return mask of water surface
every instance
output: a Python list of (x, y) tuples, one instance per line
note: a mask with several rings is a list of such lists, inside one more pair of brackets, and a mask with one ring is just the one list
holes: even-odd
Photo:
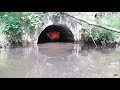
[(83, 46), (79, 44), (65, 43), (46, 43), (44, 44), (32, 45), (25, 47), (21, 47), (6, 49), (0, 49), (0, 78), (119, 78), (120, 76), (120, 49), (116, 48), (96, 48), (89, 46)]

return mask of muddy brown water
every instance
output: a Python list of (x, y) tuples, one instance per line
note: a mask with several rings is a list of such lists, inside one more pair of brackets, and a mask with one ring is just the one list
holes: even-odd
[(7, 49), (0, 49), (0, 78), (120, 78), (120, 49), (118, 48), (96, 48), (83, 46), (79, 44), (65, 43), (43, 43), (45, 44), (32, 45), (25, 47), (19, 47)]

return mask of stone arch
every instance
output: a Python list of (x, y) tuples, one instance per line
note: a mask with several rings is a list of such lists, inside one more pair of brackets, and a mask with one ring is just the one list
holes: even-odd
[[(74, 36), (70, 29), (66, 26), (61, 24), (53, 25), (55, 24), (51, 25), (50, 25), (45, 28), (41, 33), (39, 36), (37, 44), (38, 43), (39, 44), (40, 43), (53, 42), (74, 42)], [(49, 33), (51, 31), (56, 31), (60, 33), (59, 38), (59, 39), (55, 41), (51, 41), (49, 37), (47, 35), (48, 31)]]

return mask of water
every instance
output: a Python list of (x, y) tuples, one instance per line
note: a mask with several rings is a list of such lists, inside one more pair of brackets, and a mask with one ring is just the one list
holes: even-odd
[(0, 49), (0, 78), (119, 78), (120, 76), (120, 50), (115, 48), (96, 48), (89, 46), (83, 46), (78, 44), (66, 43), (45, 43), (47, 44), (32, 45), (25, 47), (20, 47), (8, 49)]

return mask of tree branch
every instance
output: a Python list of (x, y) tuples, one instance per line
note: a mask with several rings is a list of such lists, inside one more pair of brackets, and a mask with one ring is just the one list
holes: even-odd
[(105, 25), (103, 25), (92, 23), (86, 20), (76, 18), (73, 16), (67, 13), (63, 12), (60, 14), (64, 14), (77, 20), (77, 21), (81, 21), (90, 25), (91, 25), (105, 29), (119, 33), (120, 33), (120, 30), (118, 29), (114, 29), (116, 28), (109, 27)]

